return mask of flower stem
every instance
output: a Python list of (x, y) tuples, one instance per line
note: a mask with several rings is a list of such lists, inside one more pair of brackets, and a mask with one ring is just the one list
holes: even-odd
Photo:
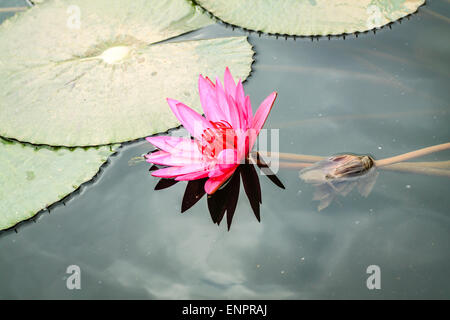
[(443, 144), (437, 145), (421, 149), (411, 152), (396, 156), (375, 161), (375, 164), (377, 167), (381, 167), (400, 162), (408, 160), (422, 156), (432, 153), (450, 149), (450, 143), (445, 143)]
[[(433, 153), (445, 150), (450, 149), (450, 142), (421, 149), (400, 155), (375, 161), (375, 166), (380, 167), (396, 163), (405, 161), (422, 156)], [(270, 152), (264, 151), (258, 151), (262, 156), (266, 156), (270, 157), (274, 156), (284, 160), (291, 160), (309, 162), (314, 162), (319, 161), (325, 159), (325, 157), (318, 156), (287, 153)]]
[[(395, 171), (402, 172), (407, 172), (419, 174), (438, 176), (450, 177), (450, 170), (445, 168), (450, 168), (450, 161), (443, 161), (441, 162), (401, 162), (380, 167), (380, 169), (385, 170)], [(279, 167), (281, 168), (292, 169), (297, 170), (309, 167), (313, 165), (313, 163), (299, 162), (279, 162)]]
[(387, 170), (403, 172), (407, 172), (421, 174), (437, 176), (442, 176), (450, 178), (450, 170), (443, 169), (432, 167), (430, 167), (412, 166), (411, 163), (407, 163), (399, 162), (401, 163), (397, 163), (381, 167), (380, 169)]
[[(430, 175), (439, 176), (450, 177), (450, 161), (430, 162), (405, 162), (405, 161), (429, 154), (445, 150), (450, 149), (450, 143), (446, 143), (424, 148), (404, 154), (375, 161), (375, 166), (381, 169), (394, 171), (407, 172)], [(296, 169), (302, 169), (310, 166), (315, 162), (325, 159), (325, 157), (308, 155), (260, 151), (259, 154), (269, 157), (276, 157), (279, 159), (293, 161), (301, 161), (299, 162), (279, 162), (279, 168)], [(256, 153), (252, 153), (252, 157), (256, 155)]]
[(14, 12), (23, 11), (28, 9), (28, 7), (2, 7), (4, 8), (0, 8), (0, 13)]

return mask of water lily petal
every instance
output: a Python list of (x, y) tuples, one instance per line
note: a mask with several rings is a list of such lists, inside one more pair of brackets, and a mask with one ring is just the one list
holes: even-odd
[(187, 106), (182, 103), (172, 99), (167, 99), (168, 103), (172, 110), (175, 115), (188, 132), (194, 137), (200, 139), (204, 131), (212, 126), (210, 122), (199, 114)]
[(230, 119), (229, 121), (233, 128), (236, 129), (243, 128), (244, 126), (243, 119), (244, 121), (244, 116), (242, 110), (237, 104), (234, 99), (231, 95), (227, 95), (226, 97), (230, 112)]
[(204, 162), (202, 158), (198, 158), (188, 157), (177, 156), (167, 153), (163, 154), (161, 154), (157, 155), (153, 154), (146, 156), (146, 160), (147, 162), (159, 165), (172, 166), (185, 166), (191, 164), (200, 163)]
[(224, 83), (225, 91), (227, 95), (231, 95), (234, 99), (235, 97), (236, 89), (236, 85), (230, 71), (228, 67), (227, 66), (225, 71), (224, 78)]
[(179, 157), (192, 158), (202, 158), (202, 154), (199, 150), (197, 143), (193, 140), (189, 138), (176, 137), (168, 136), (157, 136), (146, 138), (147, 141), (151, 143), (156, 147), (171, 154), (175, 155)]
[(175, 180), (180, 181), (187, 181), (201, 179), (207, 177), (208, 177), (208, 171), (199, 171), (201, 172), (197, 172), (181, 175), (176, 177)]
[(211, 178), (208, 179), (205, 184), (205, 190), (208, 194), (212, 194), (217, 191), (220, 187), (222, 185), (223, 185), (234, 172), (235, 168), (230, 170), (226, 173), (220, 176)]
[(221, 151), (217, 158), (217, 162), (214, 168), (209, 172), (208, 176), (211, 177), (217, 177), (226, 174), (230, 170), (235, 168), (239, 162), (238, 155), (237, 151), (232, 149), (226, 149)]
[(210, 83), (213, 88), (215, 88), (215, 85), (213, 81), (207, 76), (204, 78)]
[(231, 170), (234, 171), (236, 167), (236, 165), (234, 164), (229, 164), (227, 165), (223, 165), (219, 167), (218, 166), (212, 170), (208, 172), (207, 176), (211, 178), (219, 177), (222, 176), (227, 173)]
[(244, 106), (245, 111), (246, 109), (247, 121), (247, 128), (249, 128), (252, 126), (253, 122), (253, 114), (250, 97), (248, 96), (245, 97)]
[(222, 111), (225, 118), (220, 120), (225, 120), (231, 124), (231, 120), (230, 107), (229, 107), (225, 92), (219, 79), (217, 77), (216, 79), (216, 83), (215, 87), (216, 95), (216, 100), (219, 107)]
[(161, 158), (165, 157), (168, 155), (170, 155), (170, 153), (163, 151), (157, 151), (152, 153), (144, 155), (144, 159), (145, 158), (147, 162), (152, 163), (153, 163), (153, 160), (157, 160)]
[(242, 115), (241, 124), (241, 128), (246, 129), (252, 124), (253, 115), (252, 114), (251, 105), (249, 111), (248, 108), (246, 104), (246, 99), (243, 87), (241, 80), (240, 79), (236, 87), (235, 100), (237, 105), (240, 110)]
[(277, 96), (277, 92), (274, 92), (268, 96), (261, 104), (258, 109), (254, 117), (252, 126), (256, 131), (257, 135), (263, 126), (269, 114), (275, 100)]
[(180, 117), (179, 119), (179, 114), (177, 105), (182, 103), (174, 99), (168, 98), (166, 99), (173, 113), (176, 117), (181, 123)]
[(157, 170), (153, 172), (152, 171), (152, 176), (163, 178), (174, 178), (178, 176), (193, 173), (204, 171), (206, 171), (208, 167), (208, 163), (201, 163), (197, 164), (192, 164), (180, 167), (170, 167)]
[(200, 74), (198, 82), (199, 94), (202, 107), (204, 112), (207, 119), (217, 122), (225, 119), (225, 116), (223, 112), (220, 108), (217, 103), (215, 87), (209, 78), (203, 78)]
[(216, 166), (224, 166), (233, 165), (238, 163), (237, 151), (233, 149), (223, 149), (219, 154), (217, 158), (217, 161)]
[(257, 137), (256, 130), (251, 128), (245, 131), (241, 131), (237, 132), (237, 153), (240, 163), (243, 163), (246, 157), (253, 147)]
[(189, 144), (194, 142), (190, 139), (181, 137), (167, 136), (151, 136), (153, 137), (148, 137), (145, 139), (159, 149), (168, 152), (172, 153), (175, 150), (181, 150), (185, 147), (181, 147), (189, 143)]

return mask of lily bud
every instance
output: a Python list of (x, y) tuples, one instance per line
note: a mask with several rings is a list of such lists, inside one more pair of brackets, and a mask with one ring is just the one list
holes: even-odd
[(300, 178), (309, 183), (318, 183), (338, 179), (356, 177), (369, 171), (374, 165), (374, 161), (369, 155), (359, 155), (345, 154), (331, 157), (327, 159), (318, 162), (311, 166), (300, 171)]

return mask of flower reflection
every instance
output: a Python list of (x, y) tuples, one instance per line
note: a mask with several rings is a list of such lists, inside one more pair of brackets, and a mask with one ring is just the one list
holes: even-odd
[[(233, 217), (236, 209), (240, 191), (240, 181), (242, 178), (243, 187), (251, 206), (253, 212), (257, 220), (260, 221), (260, 206), (262, 202), (261, 190), (258, 173), (254, 165), (250, 163), (246, 163), (238, 166), (231, 176), (215, 193), (207, 195), (207, 201), (208, 207), (213, 223), (220, 225), (226, 213), (226, 218), (228, 230), (230, 230)], [(205, 187), (208, 178), (202, 178), (188, 181), (183, 198), (181, 206), (181, 212), (183, 213), (192, 207), (206, 194)], [(285, 188), (283, 184), (270, 169), (268, 165), (263, 161), (261, 157), (258, 157), (257, 166), (264, 170), (265, 175), (275, 184), (279, 187), (283, 189)], [(155, 190), (160, 190), (168, 188), (179, 182), (178, 180), (171, 178), (161, 178), (155, 187)], [(153, 165), (149, 171), (158, 170), (159, 166)]]
[(301, 170), (299, 175), (302, 180), (315, 186), (316, 188), (313, 198), (313, 200), (319, 201), (318, 210), (321, 211), (330, 205), (337, 195), (346, 196), (355, 186), (363, 197), (367, 197), (370, 193), (376, 181), (378, 173), (374, 164), (374, 160), (369, 156), (365, 155), (359, 155), (345, 154), (331, 157), (320, 161), (307, 168)]

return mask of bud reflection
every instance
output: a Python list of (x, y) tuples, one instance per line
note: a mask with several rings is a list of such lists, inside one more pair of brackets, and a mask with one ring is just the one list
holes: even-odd
[(376, 181), (378, 174), (374, 165), (374, 161), (370, 156), (364, 155), (359, 155), (345, 154), (331, 157), (327, 159), (318, 162), (307, 168), (301, 170), (299, 175), (302, 180), (315, 186), (316, 188), (314, 195), (313, 200), (319, 201), (318, 210), (320, 211), (328, 207), (337, 195), (346, 196), (355, 186), (363, 197), (367, 197), (370, 193)]

